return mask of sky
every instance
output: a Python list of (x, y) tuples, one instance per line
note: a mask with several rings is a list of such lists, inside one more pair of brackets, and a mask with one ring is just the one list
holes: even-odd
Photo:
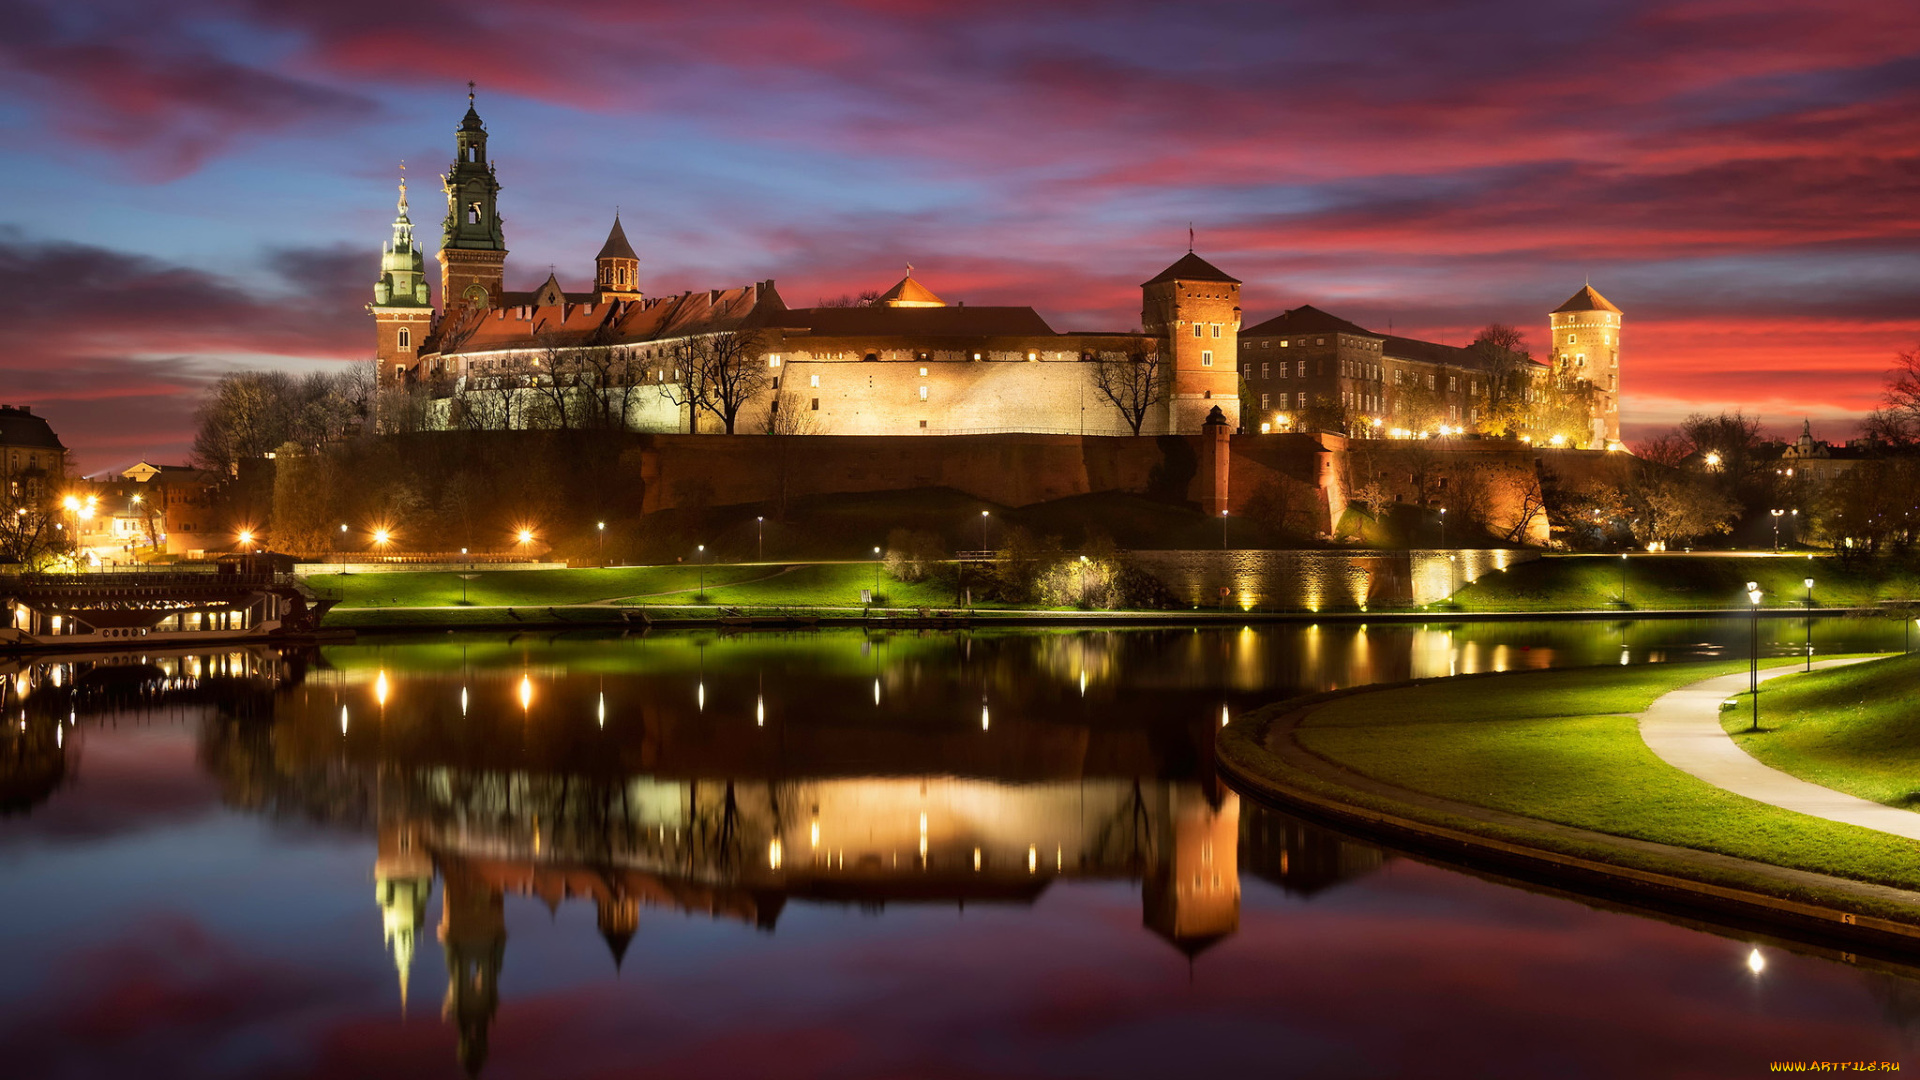
[(906, 267), (950, 302), (1033, 305), (1058, 331), (1138, 326), (1140, 284), (1185, 252), (1190, 222), (1200, 254), (1242, 281), (1246, 325), (1307, 302), (1377, 330), (1462, 345), (1490, 321), (1520, 326), (1543, 355), (1547, 313), (1588, 281), (1623, 309), (1623, 420), (1630, 439), (1700, 411), (1742, 408), (1775, 431), (1847, 438), (1898, 352), (1920, 346), (1920, 6), (1876, 0), (1609, 2), (1350, 0), (1341, 3), (820, 0), (814, 3), (371, 0), (0, 0), (0, 372), (0, 401), (46, 413), (85, 472), (186, 456), (198, 394), (230, 369), (331, 370), (372, 355), (371, 290), (405, 160), (415, 221), (431, 244), (470, 78), (502, 185), (509, 288), (531, 288), (552, 270), (581, 290), (617, 207), (652, 295), (773, 280), (790, 305), (893, 284)]

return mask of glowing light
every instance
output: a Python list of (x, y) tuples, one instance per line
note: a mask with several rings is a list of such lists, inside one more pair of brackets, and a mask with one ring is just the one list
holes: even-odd
[(1758, 976), (1765, 970), (1766, 962), (1759, 949), (1755, 947), (1750, 952), (1746, 962), (1748, 968), (1753, 975)]
[(518, 696), (524, 712), (529, 709), (533, 698), (533, 686), (529, 676), (524, 675), (519, 684)]
[(467, 716), (468, 710), (468, 690), (464, 685), (461, 690), (460, 700), (461, 706), (461, 714), (463, 718)]
[(1710, 452), (1705, 455), (1704, 462), (1709, 469), (1718, 469), (1722, 461), (1721, 455), (1717, 452)]
[(704, 682), (700, 682), (697, 687), (697, 706), (700, 711), (704, 711), (705, 694), (704, 691)]
[(810, 832), (810, 840), (812, 848), (818, 848), (820, 841), (820, 823), (816, 820), (812, 822)]
[(385, 546), (391, 541), (391, 533), (386, 529), (382, 528), (378, 528), (373, 531), (372, 536), (373, 540), (376, 545)]
[(764, 727), (765, 713), (764, 699), (763, 696), (756, 699), (756, 726)]
[(881, 702), (881, 684), (880, 679), (876, 677), (873, 683), (873, 691), (874, 703), (877, 707)]
[(533, 538), (533, 533), (529, 530), (523, 529), (517, 532), (517, 539), (520, 544), (529, 544)]
[(238, 541), (243, 545), (250, 545), (253, 539), (253, 533), (249, 530), (243, 530), (238, 533)]
[(343, 736), (347, 734), (349, 723), (348, 707), (342, 705), (340, 722)]
[(976, 847), (973, 851), (973, 867), (976, 872), (980, 871), (982, 867), (982, 852), (980, 848)]
[(599, 727), (604, 728), (606, 719), (606, 705), (603, 692), (598, 695), (597, 704), (597, 717)]
[(1079, 690), (1081, 697), (1085, 696), (1087, 685), (1087, 675), (1083, 668), (1079, 675)]
[(983, 731), (988, 730), (990, 725), (990, 719), (989, 710), (987, 706), (983, 704), (981, 716), (981, 726)]
[(374, 686), (374, 693), (377, 702), (383, 709), (388, 701), (390, 693), (390, 684), (383, 669), (378, 674)]
[(1037, 873), (1037, 850), (1035, 846), (1030, 845), (1027, 859), (1029, 874)]
[(78, 511), (80, 503), (77, 497), (69, 495), (63, 498), (62, 504), (64, 508), (69, 511)]
[(1221, 711), (1221, 725), (1223, 728), (1229, 725), (1230, 715), (1229, 706), (1223, 705)]
[(768, 856), (770, 868), (774, 870), (780, 869), (782, 860), (782, 848), (781, 841), (777, 837), (770, 840)]

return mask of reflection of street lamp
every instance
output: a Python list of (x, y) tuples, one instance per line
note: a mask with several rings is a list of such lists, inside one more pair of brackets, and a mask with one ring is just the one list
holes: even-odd
[(1810, 671), (1812, 651), (1811, 642), (1811, 616), (1812, 590), (1815, 580), (1809, 577), (1803, 580), (1806, 591), (1805, 641), (1806, 665), (1805, 670)]
[(1758, 731), (1757, 638), (1757, 620), (1758, 606), (1763, 595), (1756, 582), (1747, 582), (1747, 593), (1750, 603), (1750, 690), (1752, 697), (1753, 718), (1752, 729)]

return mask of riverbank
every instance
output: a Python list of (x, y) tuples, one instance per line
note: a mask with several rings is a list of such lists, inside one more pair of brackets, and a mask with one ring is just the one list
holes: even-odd
[(1640, 739), (1635, 715), (1665, 692), (1698, 680), (1744, 669), (1745, 663), (1726, 661), (1461, 677), (1325, 694), (1270, 706), (1233, 721), (1216, 744), (1221, 765), (1236, 784), (1287, 805), (1404, 846), (1500, 869), (1651, 899), (1657, 903), (1794, 927), (1797, 931), (1920, 949), (1920, 854), (1904, 839), (1793, 813), (1719, 790), (1660, 761)]
[(1747, 581), (1758, 582), (1764, 609), (1872, 608), (1920, 600), (1920, 572), (1882, 559), (1842, 560), (1825, 555), (1756, 553), (1699, 554), (1552, 555), (1486, 574), (1462, 585), (1448, 600), (1434, 608), (1469, 613), (1568, 611), (1608, 611), (1636, 613), (1641, 610), (1736, 609), (1745, 614)]

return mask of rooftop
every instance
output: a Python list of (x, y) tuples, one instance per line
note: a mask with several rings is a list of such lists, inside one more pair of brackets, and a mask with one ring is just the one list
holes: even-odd
[(1239, 284), (1240, 280), (1226, 274), (1189, 250), (1187, 254), (1142, 286), (1171, 281), (1217, 282)]

